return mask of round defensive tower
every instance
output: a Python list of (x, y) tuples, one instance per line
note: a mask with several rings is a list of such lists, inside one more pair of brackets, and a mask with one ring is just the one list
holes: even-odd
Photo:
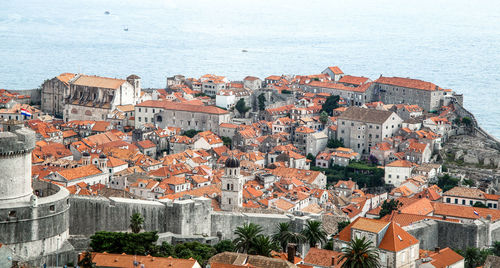
[(69, 235), (69, 204), (68, 200), (69, 192), (64, 188), (57, 185), (42, 181), (32, 181), (31, 174), (31, 153), (35, 146), (35, 135), (33, 131), (24, 127), (20, 122), (12, 120), (3, 123), (3, 132), (0, 132), (0, 243), (7, 245), (20, 260), (37, 265), (45, 262), (47, 256), (53, 255), (68, 244), (66, 241)]

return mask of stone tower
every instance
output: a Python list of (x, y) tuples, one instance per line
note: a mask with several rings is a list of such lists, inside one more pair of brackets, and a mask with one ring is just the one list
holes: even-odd
[(5, 204), (9, 203), (20, 204), (28, 204), (33, 193), (31, 182), (31, 152), (35, 147), (35, 135), (33, 131), (23, 127), (21, 122), (14, 120), (10, 120), (2, 124), (4, 131), (0, 133), (0, 203)]
[(243, 190), (243, 184), (244, 184), (242, 176), (240, 174), (240, 164), (239, 160), (232, 156), (226, 160), (225, 165), (225, 171), (223, 177), (221, 178), (222, 184), (221, 189), (222, 187), (221, 209), (226, 211), (230, 211), (237, 207), (242, 207), (243, 198), (242, 194)]
[(134, 96), (135, 104), (139, 103), (139, 102), (141, 95), (141, 78), (138, 76), (134, 74), (130, 75), (126, 79), (128, 83), (129, 83), (133, 86), (134, 90)]
[[(69, 236), (69, 193), (66, 189), (52, 183), (32, 179), (31, 168), (32, 164), (31, 153), (35, 146), (35, 134), (32, 130), (25, 128), (22, 123), (14, 120), (10, 120), (2, 123), (3, 130), (0, 134), (0, 243), (9, 247), (16, 258), (37, 267), (46, 262), (48, 255), (57, 254)], [(71, 249), (71, 245), (65, 247)]]

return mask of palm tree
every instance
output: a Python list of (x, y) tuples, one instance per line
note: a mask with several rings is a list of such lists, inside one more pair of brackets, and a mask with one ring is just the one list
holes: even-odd
[(252, 246), (256, 238), (262, 231), (262, 227), (256, 224), (252, 223), (247, 223), (242, 226), (239, 227), (238, 226), (234, 232), (234, 234), (238, 237), (233, 241), (236, 247), (236, 250), (239, 252), (247, 253)]
[(142, 225), (144, 221), (144, 219), (141, 215), (140, 213), (134, 213), (130, 218), (130, 227), (133, 233), (139, 233), (142, 228)]
[(249, 248), (249, 253), (252, 254), (259, 255), (267, 257), (271, 257), (271, 252), (279, 247), (276, 243), (274, 243), (270, 237), (263, 235), (258, 235), (254, 240), (250, 249)]
[(290, 231), (290, 224), (287, 222), (283, 222), (278, 224), (277, 225), (277, 231), (272, 237), (273, 241), (276, 243), (280, 244), (281, 247), (283, 252), (287, 252), (287, 245), (290, 243), (300, 244), (304, 242), (305, 241), (305, 237), (300, 233), (298, 233)]
[(363, 237), (362, 239), (356, 238), (353, 240), (344, 248), (342, 250), (343, 255), (339, 261), (346, 261), (342, 264), (342, 268), (376, 268), (380, 267), (378, 251), (372, 246), (372, 242)]
[(306, 228), (302, 231), (302, 235), (304, 236), (306, 241), (309, 243), (310, 247), (316, 247), (318, 243), (325, 243), (327, 240), (327, 233), (323, 230), (322, 225), (322, 223), (318, 221), (312, 221), (308, 220), (306, 226)]

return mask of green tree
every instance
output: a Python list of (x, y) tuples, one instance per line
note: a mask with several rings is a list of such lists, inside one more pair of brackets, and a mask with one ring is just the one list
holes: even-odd
[(500, 256), (500, 241), (495, 241), (493, 244), (492, 249), (492, 253), (497, 256)]
[(265, 110), (266, 106), (265, 101), (266, 103), (266, 99), (264, 93), (261, 93), (258, 97), (258, 106), (260, 111), (261, 111)]
[(228, 137), (222, 136), (221, 138), (223, 142), (223, 143), (226, 147), (231, 148), (232, 143), (232, 139)]
[(315, 164), (315, 157), (312, 153), (308, 153), (306, 157), (307, 159), (311, 161), (311, 166), (314, 166)]
[(462, 184), (470, 187), (475, 187), (476, 185), (475, 181), (471, 179), (464, 179), (462, 182)]
[(253, 246), (254, 241), (258, 235), (260, 235), (262, 231), (262, 227), (259, 225), (252, 223), (245, 223), (243, 226), (237, 227), (234, 233), (237, 237), (233, 242), (235, 245), (237, 251), (239, 252), (248, 253), (249, 249)]
[(330, 96), (329, 96), (323, 105), (321, 110), (325, 112), (330, 116), (334, 115), (333, 114), (333, 110), (339, 107), (338, 104), (340, 97), (337, 95), (332, 95)]
[(228, 252), (235, 252), (236, 250), (234, 243), (230, 240), (223, 240), (219, 242), (213, 247), (216, 249), (217, 253)]
[(473, 206), (473, 207), (484, 208), (489, 208), (483, 203), (478, 201), (474, 203)]
[(285, 222), (277, 224), (277, 229), (276, 233), (272, 236), (273, 241), (281, 246), (282, 251), (285, 252), (287, 251), (287, 247), (289, 243), (301, 244), (305, 241), (305, 237), (300, 233), (297, 233), (290, 230), (290, 225), (288, 222)]
[(384, 216), (392, 213), (392, 211), (396, 210), (403, 205), (402, 204), (402, 203), (397, 200), (393, 199), (389, 200), (391, 201), (385, 200), (383, 203), (380, 210), (379, 215), (380, 218), (384, 217)]
[(99, 231), (90, 237), (90, 245), (93, 251), (98, 252), (118, 253), (135, 254), (144, 255), (157, 252), (155, 244), (158, 238), (157, 232), (128, 233)]
[(342, 230), (350, 224), (350, 221), (348, 220), (344, 221), (341, 221), (337, 223), (337, 233), (341, 232)]
[(217, 252), (215, 248), (209, 245), (194, 241), (195, 242), (188, 242), (182, 243), (175, 245), (174, 251), (177, 258), (181, 258), (186, 259), (193, 258), (197, 260), (202, 266), (206, 265), (209, 258), (216, 254)]
[(306, 226), (302, 233), (308, 243), (309, 243), (310, 247), (316, 247), (318, 243), (326, 243), (327, 239), (327, 234), (324, 230), (320, 221), (308, 220), (306, 224)]
[(328, 140), (327, 145), (328, 148), (333, 148), (344, 147), (344, 145), (342, 141), (335, 139), (332, 138)]
[(90, 252), (88, 251), (87, 251), (83, 253), (83, 257), (78, 261), (78, 265), (83, 268), (92, 268), (97, 267), (94, 265), (96, 264), (92, 262), (92, 256)]
[(186, 131), (182, 134), (185, 136), (190, 137), (188, 138), (193, 138), (194, 136), (200, 132), (200, 131), (192, 129)]
[(356, 238), (348, 243), (349, 244), (341, 250), (343, 254), (339, 261), (346, 261), (342, 264), (342, 268), (376, 268), (381, 267), (379, 260), (378, 252), (372, 244), (372, 242), (368, 240), (364, 237), (360, 238), (362, 239)]
[(164, 257), (175, 256), (174, 246), (173, 246), (167, 242), (162, 242), (162, 244), (158, 247), (156, 247), (156, 252), (155, 250), (154, 256)]
[(329, 117), (327, 112), (326, 111), (322, 111), (320, 115), (319, 119), (323, 126), (323, 127), (327, 124)]
[(456, 252), (458, 253), (464, 257), (465, 265), (466, 268), (473, 268), (478, 267), (483, 265), (488, 255), (490, 255), (494, 253), (489, 249), (485, 249), (481, 250), (477, 248), (473, 247), (469, 247), (471, 248), (467, 248), (464, 252), (460, 250)]
[(263, 235), (258, 235), (254, 240), (252, 246), (249, 251), (250, 254), (259, 255), (267, 257), (271, 257), (271, 252), (274, 250), (279, 250), (279, 245), (273, 242), (271, 238), (267, 236)]
[(456, 186), (458, 186), (460, 179), (452, 177), (448, 174), (446, 174), (438, 178), (438, 180), (437, 185), (445, 192), (451, 189)]
[(463, 121), (461, 122), (467, 126), (471, 126), (472, 124), (472, 119), (469, 117), (463, 117), (461, 121)]
[(144, 219), (140, 213), (134, 213), (130, 218), (130, 227), (133, 233), (139, 233), (143, 226), (142, 225), (144, 221)]
[(235, 106), (236, 110), (244, 117), (247, 111), (248, 112), (250, 109), (250, 107), (247, 107), (244, 99), (242, 98), (240, 99), (239, 99)]

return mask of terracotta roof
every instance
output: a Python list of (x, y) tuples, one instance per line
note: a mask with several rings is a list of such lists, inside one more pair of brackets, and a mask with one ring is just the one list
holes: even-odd
[(441, 89), (433, 83), (415, 79), (396, 77), (381, 77), (375, 81), (377, 83), (403, 87), (431, 91), (435, 91)]
[[(420, 250), (420, 258), (430, 258), (432, 259), (429, 263), (433, 265), (433, 267), (438, 268), (445, 268), (450, 267), (454, 264), (463, 260), (464, 260), (464, 257), (449, 248), (440, 249), (433, 251)], [(428, 262), (424, 262), (422, 263), (426, 263)]]
[(304, 259), (304, 263), (307, 264), (311, 264), (316, 266), (327, 267), (331, 267), (332, 265), (332, 258), (335, 258), (335, 266), (337, 265), (341, 266), (344, 261), (343, 262), (339, 262), (340, 259), (343, 254), (340, 252), (312, 247), (313, 248), (310, 248), (306, 255)]
[[(500, 219), (500, 210), (467, 206), (437, 202), (432, 202), (432, 206), (434, 207), (434, 215), (444, 216), (457, 218), (464, 219), (474, 219), (485, 218), (490, 214), (492, 220), (496, 221)], [(474, 211), (478, 213), (480, 215), (475, 215)]]
[(155, 145), (151, 140), (141, 140), (143, 141), (139, 141), (138, 140), (137, 145), (144, 149), (146, 149), (156, 147), (156, 143)]
[(405, 160), (396, 160), (386, 165), (386, 167), (411, 167), (415, 166), (415, 164), (409, 161)]
[(349, 107), (338, 117), (339, 121), (341, 119), (354, 121), (372, 123), (381, 124), (388, 120), (391, 115), (393, 115), (393, 112), (389, 111), (377, 110), (365, 108), (357, 107)]
[[(99, 267), (113, 267), (134, 268), (134, 261), (138, 262), (140, 267), (143, 263), (145, 267), (152, 268), (174, 267), (178, 268), (191, 268), (196, 267), (197, 261), (192, 258), (188, 259), (180, 259), (169, 257), (168, 258), (162, 257), (158, 257), (135, 255), (120, 254), (98, 253), (92, 253), (92, 262), (96, 264)], [(80, 259), (84, 257), (82, 253), (79, 257)]]
[(369, 88), (364, 86), (356, 87), (346, 86), (342, 84), (331, 82), (312, 81), (306, 85), (313, 87), (325, 88), (341, 90), (347, 91), (358, 92), (364, 92)]
[(58, 79), (62, 82), (67, 85), (69, 85), (69, 81), (75, 77), (75, 74), (71, 73), (63, 73), (56, 77)]
[(343, 74), (343, 71), (337, 66), (332, 66), (334, 67), (329, 67), (327, 68), (335, 74)]
[(60, 171), (57, 172), (68, 181), (81, 178), (95, 175), (100, 174), (103, 172), (94, 165), (92, 164), (90, 165), (89, 165), (73, 168)]
[(403, 213), (400, 213), (396, 211), (394, 211), (390, 214), (386, 215), (382, 218), (382, 220), (395, 222), (401, 226), (402, 227), (410, 225), (414, 223), (429, 219), (436, 220), (443, 220), (453, 222), (460, 222), (459, 220), (455, 219), (443, 219), (440, 217), (433, 216), (419, 215)]
[(389, 251), (396, 252), (400, 251), (411, 246), (419, 243), (419, 240), (414, 237), (404, 230), (394, 222), (391, 222), (387, 230), (386, 231), (384, 236), (378, 247), (385, 250)]
[(339, 81), (340, 83), (344, 83), (356, 85), (360, 85), (365, 83), (370, 79), (366, 77), (361, 77), (348, 75), (344, 75)]
[(272, 205), (279, 209), (284, 211), (288, 211), (294, 207), (295, 207), (295, 204), (293, 204), (285, 200), (281, 199), (278, 199), (273, 202), (272, 201)]
[(72, 85), (77, 85), (91, 87), (105, 88), (112, 89), (118, 89), (122, 84), (126, 82), (126, 80), (111, 78), (95, 76), (80, 75), (79, 77), (71, 82)]
[(105, 132), (110, 125), (110, 122), (104, 121), (96, 121), (93, 127), (92, 126), (92, 131), (101, 132)]
[(147, 100), (135, 106), (138, 107), (153, 107), (162, 108), (166, 110), (186, 111), (193, 112), (213, 114), (228, 114), (229, 112), (215, 106), (208, 106), (196, 105), (184, 103), (180, 103), (163, 100)]
[(464, 197), (474, 199), (485, 199), (485, 192), (484, 192), (479, 189), (466, 187), (457, 186), (443, 193), (443, 196), (449, 196)]

